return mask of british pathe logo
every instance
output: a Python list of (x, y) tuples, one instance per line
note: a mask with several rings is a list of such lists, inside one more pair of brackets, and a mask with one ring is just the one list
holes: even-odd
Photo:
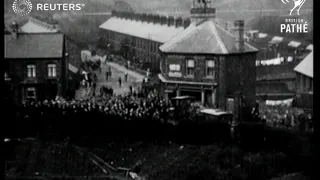
[(288, 3), (293, 2), (293, 6), (294, 5), (292, 9), (291, 10), (289, 15), (292, 15), (292, 13), (296, 8), (297, 10), (297, 14), (300, 15), (300, 10), (303, 5), (304, 4), (306, 0), (281, 0), (283, 4), (287, 4)]
[(15, 0), (12, 6), (14, 12), (19, 15), (22, 16), (24, 16), (28, 14), (32, 11), (32, 3), (28, 0)]

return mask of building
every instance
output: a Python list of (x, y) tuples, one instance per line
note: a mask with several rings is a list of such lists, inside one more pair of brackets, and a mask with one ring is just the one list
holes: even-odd
[(296, 73), (296, 92), (297, 106), (300, 107), (312, 109), (313, 105), (313, 55), (313, 50), (311, 53), (294, 68), (294, 70)]
[(234, 27), (233, 34), (216, 24), (215, 21), (216, 12), (210, 1), (203, 2), (203, 1), (194, 0), (191, 10), (191, 24), (184, 30), (176, 36), (159, 47), (162, 54), (159, 78), (162, 83), (161, 92), (167, 100), (174, 96), (186, 95), (190, 95), (195, 97), (205, 105), (217, 108), (225, 109), (229, 109), (230, 104), (236, 103), (240, 96), (247, 107), (252, 107), (255, 102), (255, 92), (256, 70), (255, 64), (257, 52), (257, 49), (246, 43), (244, 39), (244, 21), (240, 20), (235, 22)]
[(13, 97), (13, 99), (16, 103), (30, 99), (41, 100), (54, 98), (57, 95), (65, 96), (66, 90), (68, 87), (68, 63), (65, 52), (65, 39), (63, 33), (26, 33), (19, 31), (18, 32), (19, 26), (14, 22), (11, 28), (11, 32), (4, 35), (5, 41), (5, 75), (8, 97)]
[(124, 57), (132, 62), (132, 64), (138, 66), (142, 69), (147, 70), (148, 68), (154, 72), (159, 72), (160, 58), (160, 54), (159, 47), (163, 44), (171, 39), (175, 36), (183, 31), (190, 23), (190, 19), (182, 19), (181, 17), (163, 16), (151, 14), (128, 12), (124, 12), (112, 11), (112, 17), (100, 26), (100, 45), (109, 51), (120, 54)]

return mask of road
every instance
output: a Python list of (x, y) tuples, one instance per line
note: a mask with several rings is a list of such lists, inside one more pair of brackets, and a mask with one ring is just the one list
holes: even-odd
[[(96, 95), (100, 94), (99, 90), (101, 86), (105, 85), (110, 86), (114, 89), (114, 94), (119, 95), (123, 95), (129, 92), (129, 90), (130, 84), (133, 88), (137, 89), (137, 88), (140, 84), (141, 83), (144, 76), (137, 73), (133, 71), (129, 70), (124, 67), (112, 62), (108, 62), (107, 64), (102, 64), (102, 69), (100, 74), (98, 74), (98, 80), (96, 90)], [(76, 99), (81, 99), (89, 96), (86, 95), (92, 95), (92, 93), (90, 89), (80, 88), (76, 93)], [(110, 67), (112, 72), (112, 76), (110, 80), (106, 80), (106, 73), (109, 67)], [(128, 78), (127, 82), (124, 81), (124, 77), (126, 71), (128, 74)], [(118, 80), (120, 76), (122, 80), (122, 84), (120, 88), (118, 81)]]

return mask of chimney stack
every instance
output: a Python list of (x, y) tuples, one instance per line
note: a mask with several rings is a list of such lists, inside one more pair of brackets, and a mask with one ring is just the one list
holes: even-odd
[(160, 25), (161, 21), (160, 16), (158, 15), (154, 15), (154, 24), (155, 24), (159, 23)]
[(153, 15), (151, 14), (147, 14), (147, 22), (149, 23), (153, 23)]
[(145, 14), (144, 12), (141, 16), (141, 21), (143, 22), (147, 22), (148, 20), (146, 12)]
[(166, 16), (161, 16), (160, 19), (160, 23), (161, 25), (165, 25), (168, 24), (168, 20)]
[(183, 18), (179, 17), (175, 19), (175, 25), (178, 29), (178, 27), (182, 27), (182, 19)]
[(19, 30), (18, 24), (14, 21), (13, 20), (11, 27), (12, 31), (11, 29), (11, 33), (14, 38), (14, 39), (18, 39), (18, 28)]
[(173, 16), (169, 16), (168, 19), (168, 26), (174, 26), (175, 22), (174, 17)]
[(235, 41), (236, 45), (237, 43), (238, 49), (240, 52), (244, 51), (245, 46), (244, 35), (244, 20), (238, 20), (234, 22), (234, 27), (235, 25), (234, 31)]
[(188, 18), (184, 20), (183, 23), (184, 28), (185, 30), (188, 26), (189, 28), (189, 26), (191, 22), (192, 21)]

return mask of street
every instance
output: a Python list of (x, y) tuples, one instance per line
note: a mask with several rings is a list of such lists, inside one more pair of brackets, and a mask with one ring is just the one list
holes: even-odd
[[(112, 87), (114, 91), (114, 94), (118, 95), (122, 95), (128, 93), (130, 85), (135, 89), (138, 87), (144, 77), (144, 76), (130, 70), (128, 70), (122, 66), (119, 65), (115, 63), (109, 62), (106, 64), (103, 63), (101, 71), (101, 73), (98, 73), (98, 80), (96, 88), (96, 95), (99, 95), (100, 93), (99, 91), (100, 87), (106, 85)], [(82, 99), (84, 98), (92, 95), (91, 89), (86, 89), (88, 88), (81, 87), (81, 88), (77, 90), (75, 99)], [(111, 68), (112, 74), (111, 79), (106, 80), (106, 73), (109, 67)], [(122, 84), (120, 88), (118, 81), (118, 80), (120, 76), (122, 80)], [(126, 83), (125, 81), (125, 72), (129, 73), (128, 74), (128, 78)]]

